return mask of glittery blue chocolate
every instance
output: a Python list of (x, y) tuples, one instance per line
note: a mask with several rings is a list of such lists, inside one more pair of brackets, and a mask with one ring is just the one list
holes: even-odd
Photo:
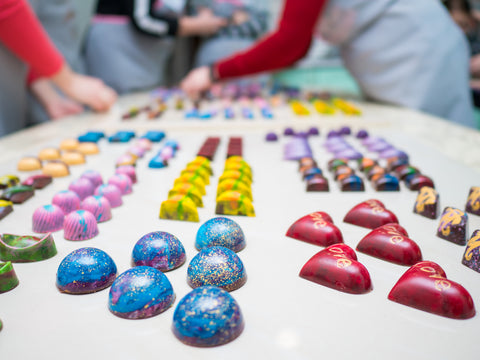
[(157, 155), (150, 160), (148, 167), (151, 168), (163, 168), (167, 166), (168, 164), (166, 160)]
[(242, 313), (235, 299), (227, 292), (219, 288), (211, 286), (205, 286), (193, 290), (180, 300), (174, 312), (172, 330), (174, 334), (179, 340), (188, 345), (202, 347), (211, 347), (225, 344), (237, 338), (242, 332), (244, 328), (244, 323)]
[(244, 233), (239, 225), (233, 220), (223, 217), (215, 217), (205, 222), (199, 229), (196, 235), (195, 246), (199, 251), (207, 247), (216, 246), (223, 246), (235, 252), (241, 251), (246, 245)]
[(92, 142), (97, 143), (100, 139), (101, 138), (100, 136), (96, 134), (95, 134), (88, 133), (81, 135), (77, 138), (79, 142)]
[(161, 271), (167, 271), (172, 270), (182, 265), (186, 260), (185, 250), (181, 242), (173, 235), (167, 232), (157, 231), (144, 235), (135, 245), (132, 254), (132, 259), (135, 266), (149, 266), (157, 269)]
[(175, 297), (171, 284), (166, 276), (160, 271), (148, 266), (139, 266), (134, 268), (130, 269), (119, 275), (112, 285), (109, 295), (109, 310), (114, 314), (122, 318), (135, 319), (152, 317), (166, 310), (173, 304)]
[(100, 249), (92, 248), (80, 248), (72, 252), (65, 257), (60, 264), (57, 271), (57, 277), (56, 284), (60, 291), (73, 294), (81, 294), (95, 292), (106, 288), (112, 284), (116, 276), (117, 268), (110, 256)]
[(154, 142), (160, 142), (165, 136), (165, 132), (161, 131), (148, 131), (147, 133), (142, 136), (142, 138), (146, 138), (151, 141)]
[(242, 262), (236, 253), (231, 250), (221, 246), (211, 246), (203, 249), (192, 259), (188, 267), (187, 274), (187, 282), (193, 288), (208, 285), (217, 286), (227, 291), (232, 291), (241, 287), (246, 281), (246, 273)]

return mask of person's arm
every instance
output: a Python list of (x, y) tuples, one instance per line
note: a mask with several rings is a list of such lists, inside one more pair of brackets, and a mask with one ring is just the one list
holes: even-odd
[(284, 68), (291, 65), (295, 62), (303, 57), (308, 51), (316, 24), (327, 0), (285, 0), (284, 7), (278, 29), (258, 42), (252, 47), (244, 52), (232, 56), (226, 59), (221, 60), (214, 65), (214, 73), (218, 79), (224, 79)]
[(0, 0), (0, 41), (12, 52), (31, 67), (33, 73), (40, 77), (47, 77), (67, 95), (99, 111), (107, 110), (114, 102), (116, 98), (115, 92), (104, 85), (101, 80), (77, 74), (73, 72), (49, 39), (38, 20), (25, 0)]
[(64, 63), (63, 57), (56, 49), (39, 23), (28, 4), (25, 0), (0, 0), (0, 41), (12, 52), (31, 67), (38, 76), (43, 76), (48, 77), (60, 71)]
[(218, 62), (209, 67), (205, 66), (193, 70), (181, 81), (181, 88), (189, 97), (196, 99), (216, 81), (236, 77), (287, 67), (304, 56), (309, 48), (315, 27), (327, 0), (285, 0), (282, 17), (277, 30), (245, 51)]
[(164, 15), (155, 14), (154, 8), (155, 0), (134, 0), (132, 3), (132, 8), (130, 12), (130, 17), (135, 28), (144, 34), (157, 37), (173, 36), (177, 35), (181, 36), (198, 35), (208, 35), (213, 34), (226, 25), (227, 21), (212, 14), (203, 14), (193, 17), (186, 16), (178, 18)]

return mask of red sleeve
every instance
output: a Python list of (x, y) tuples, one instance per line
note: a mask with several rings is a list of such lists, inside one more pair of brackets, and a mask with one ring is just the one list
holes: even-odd
[(58, 72), (61, 68), (64, 62), (62, 55), (56, 49), (52, 43), (28, 4), (25, 0), (0, 0), (0, 41), (17, 56), (29, 65), (35, 74), (48, 77)]
[(216, 75), (221, 79), (245, 75), (287, 67), (303, 57), (308, 51), (316, 24), (323, 10), (325, 4), (327, 0), (285, 0), (284, 6), (280, 22), (276, 31), (267, 36), (258, 42), (252, 47), (244, 52), (239, 53), (218, 62), (215, 66)]

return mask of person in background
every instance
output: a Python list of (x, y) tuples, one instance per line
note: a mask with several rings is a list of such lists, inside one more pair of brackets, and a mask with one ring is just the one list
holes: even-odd
[(477, 19), (469, 1), (467, 0), (444, 0), (443, 2), (454, 21), (464, 33), (468, 41), (470, 50), (470, 73), (471, 77), (470, 82), (470, 86), (472, 90), (473, 102), (476, 107), (480, 107), (480, 32), (479, 19)]
[(191, 5), (195, 14), (205, 14), (214, 15), (228, 19), (228, 25), (222, 28), (216, 33), (202, 39), (196, 55), (195, 66), (201, 66), (208, 65), (224, 57), (245, 49), (250, 46), (261, 36), (267, 31), (268, 23), (268, 13), (264, 2), (260, 1), (255, 2), (250, 0), (192, 0)]
[(87, 73), (100, 78), (120, 93), (125, 93), (153, 88), (164, 84), (166, 63), (173, 50), (173, 41), (175, 36), (212, 35), (227, 24), (227, 20), (209, 13), (202, 13), (195, 16), (182, 16), (183, 6), (169, 6), (174, 3), (170, 1), (140, 0), (99, 0), (95, 16), (86, 40), (86, 57)]
[(30, 68), (32, 77), (47, 77), (64, 93), (75, 101), (88, 106), (97, 111), (105, 111), (115, 102), (116, 96), (115, 92), (97, 79), (75, 73), (52, 44), (28, 4), (25, 0), (1, 0), (0, 5), (0, 126), (0, 136), (22, 129), (26, 124), (26, 88), (25, 83), (27, 64)]
[(312, 39), (318, 33), (330, 43), (339, 46), (342, 58), (346, 67), (355, 78), (366, 98), (374, 101), (417, 109), (471, 127), (475, 125), (468, 83), (468, 51), (465, 39), (439, 1), (423, 0), (412, 1), (390, 0), (302, 0), (285, 0), (280, 22), (276, 30), (259, 41), (250, 49), (217, 62), (210, 67), (201, 67), (190, 72), (180, 86), (193, 98), (209, 88), (214, 81), (261, 72), (281, 69), (292, 65), (307, 53)]

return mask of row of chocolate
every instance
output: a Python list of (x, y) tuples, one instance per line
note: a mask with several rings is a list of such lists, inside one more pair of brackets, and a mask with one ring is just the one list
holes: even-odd
[(68, 240), (86, 240), (92, 238), (98, 234), (97, 223), (110, 220), (112, 216), (110, 208), (122, 205), (121, 196), (132, 193), (132, 184), (137, 181), (134, 166), (122, 166), (117, 168), (115, 174), (109, 178), (108, 184), (104, 184), (100, 173), (93, 170), (86, 171), (77, 179), (71, 182), (68, 189), (57, 193), (52, 200), (52, 204), (41, 206), (34, 211), (32, 219), (33, 231), (39, 233), (47, 233), (64, 229), (64, 238)]
[[(351, 103), (345, 100), (335, 97), (331, 99), (326, 101), (322, 99), (316, 98), (311, 99), (311, 103), (314, 108), (316, 112), (322, 115), (333, 115), (339, 111), (348, 116), (358, 116), (362, 113), (360, 109)], [(290, 106), (292, 110), (296, 115), (303, 116), (307, 116), (311, 114), (310, 110), (304, 103), (297, 99), (292, 99), (290, 102)]]
[[(435, 219), (439, 216), (440, 200), (439, 202), (440, 197), (438, 192), (432, 187), (428, 186), (423, 186), (419, 191), (415, 203), (414, 208), (414, 212), (418, 214), (426, 217), (431, 219)], [(474, 215), (480, 215), (480, 187), (472, 186), (469, 191), (465, 206), (465, 211)]]
[[(378, 200), (369, 200), (355, 206), (345, 215), (344, 222), (372, 229), (357, 245), (356, 250), (374, 257), (400, 265), (412, 266), (400, 279), (387, 297), (391, 300), (426, 311), (452, 318), (469, 318), (475, 316), (475, 311), (472, 298), (463, 287), (447, 278), (441, 267), (431, 261), (422, 261), (422, 254), (418, 245), (408, 237), (407, 231), (398, 224), (397, 217)], [(354, 250), (343, 244), (342, 234), (329, 215), (323, 212), (317, 212), (307, 215), (296, 221), (285, 234), (290, 237), (327, 248), (314, 256), (305, 264), (300, 273), (301, 277), (338, 290), (350, 293), (364, 293), (372, 290), (370, 275), (365, 267), (358, 262)], [(472, 241), (478, 242), (479, 235), (477, 230), (472, 236)], [(436, 235), (440, 236), (442, 229), (446, 227), (442, 221)], [(448, 294), (443, 293), (442, 289), (453, 288)], [(473, 251), (467, 248), (464, 256), (468, 256)], [(452, 226), (452, 218), (447, 222)]]
[(216, 152), (220, 139), (215, 137), (208, 137), (205, 141), (197, 154), (197, 157), (186, 165), (179, 176), (174, 182), (173, 188), (169, 191), (167, 200), (163, 201), (161, 204), (159, 217), (163, 219), (167, 219), (199, 222), (199, 217), (197, 207), (203, 207), (203, 202), (202, 198), (206, 193), (205, 186), (211, 183), (209, 179), (213, 172), (210, 163)]
[(230, 137), (227, 151), (227, 157), (222, 175), (219, 177), (218, 182), (216, 198), (216, 214), (237, 215), (254, 217), (255, 213), (253, 205), (253, 198), (251, 188), (253, 177), (251, 166), (243, 159), (243, 140), (239, 137)]

